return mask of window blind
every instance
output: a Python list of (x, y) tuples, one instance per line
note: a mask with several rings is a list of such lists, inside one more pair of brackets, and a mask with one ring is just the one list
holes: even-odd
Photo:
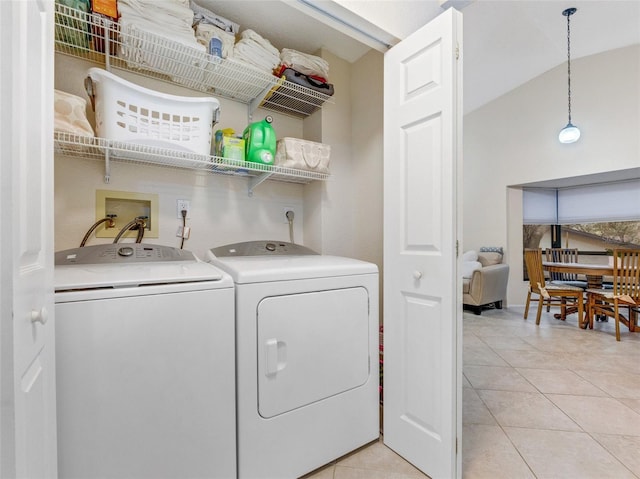
[(629, 181), (595, 185), (590, 185), (558, 190), (558, 224), (587, 223), (621, 221), (640, 221), (640, 180)]
[(554, 189), (523, 189), (523, 224), (539, 225), (548, 224), (557, 224), (557, 191)]
[(523, 224), (568, 224), (621, 221), (640, 221), (640, 178), (634, 180), (582, 186), (560, 189), (523, 189)]

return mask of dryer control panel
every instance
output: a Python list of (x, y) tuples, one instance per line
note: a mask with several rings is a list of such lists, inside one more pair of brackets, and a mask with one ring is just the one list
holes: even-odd
[(298, 244), (279, 241), (250, 241), (220, 246), (210, 250), (212, 254), (216, 257), (247, 256), (278, 256), (293, 255), (297, 256), (304, 255), (319, 255), (315, 251)]
[(197, 261), (192, 252), (168, 246), (140, 243), (112, 244), (96, 245), (76, 248), (55, 252), (55, 265), (72, 265), (132, 263), (140, 263), (178, 261)]

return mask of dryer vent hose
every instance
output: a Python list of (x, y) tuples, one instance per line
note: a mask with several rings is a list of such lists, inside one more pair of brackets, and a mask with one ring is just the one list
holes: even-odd
[(286, 217), (288, 221), (289, 227), (290, 242), (293, 244), (295, 243), (294, 238), (294, 231), (293, 227), (294, 213), (291, 209), (286, 212)]

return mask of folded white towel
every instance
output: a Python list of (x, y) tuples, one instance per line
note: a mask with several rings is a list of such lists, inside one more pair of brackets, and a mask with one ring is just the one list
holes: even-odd
[(328, 62), (320, 57), (304, 53), (291, 49), (284, 48), (280, 54), (280, 57), (282, 64), (297, 71), (306, 75), (312, 75), (321, 77), (328, 81), (329, 77), (329, 66)]
[[(125, 33), (136, 31), (142, 31), (156, 35), (191, 46), (195, 48), (200, 48), (192, 28), (193, 13), (189, 7), (184, 5), (181, 0), (118, 0), (121, 30)], [(125, 36), (123, 43), (128, 42)]]
[(190, 28), (193, 22), (193, 12), (188, 6), (182, 4), (176, 0), (119, 0), (118, 4), (119, 10), (122, 4), (136, 12), (138, 16), (145, 18), (157, 23), (162, 22), (167, 22), (171, 25), (177, 25), (181, 26), (185, 25)]
[(126, 61), (129, 67), (158, 72), (169, 75), (177, 82), (188, 85), (189, 79), (185, 78), (182, 65), (200, 66), (206, 63), (206, 47), (197, 42), (194, 31), (191, 27), (193, 12), (175, 0), (154, 1), (150, 0), (119, 0), (119, 11), (120, 43), (118, 55)]
[(245, 29), (241, 34), (241, 40), (252, 40), (258, 44), (261, 48), (265, 50), (267, 54), (270, 54), (278, 57), (279, 59), (280, 54), (279, 50), (272, 45), (269, 40), (264, 38), (256, 32), (250, 29)]
[[(201, 45), (197, 43), (193, 30), (189, 27), (185, 27), (183, 23), (175, 23), (159, 15), (142, 17), (136, 14), (136, 11), (129, 8), (129, 6), (123, 4), (119, 6), (121, 15), (119, 20), (121, 36), (121, 41), (124, 46), (132, 46), (135, 41), (129, 35), (151, 34), (195, 48), (202, 49)], [(158, 22), (153, 20), (158, 18)]]
[(245, 62), (253, 65), (267, 72), (272, 73), (274, 68), (278, 66), (280, 61), (279, 52), (270, 42), (252, 30), (248, 29), (242, 32), (241, 38), (234, 47), (234, 57)]
[(266, 52), (258, 43), (252, 40), (242, 39), (234, 47), (234, 58), (244, 61), (257, 67), (266, 72), (271, 73), (275, 67), (279, 64), (279, 58)]

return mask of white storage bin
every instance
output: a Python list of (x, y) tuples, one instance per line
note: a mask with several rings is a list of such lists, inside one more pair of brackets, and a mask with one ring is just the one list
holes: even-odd
[(321, 173), (329, 173), (330, 152), (331, 150), (330, 145), (296, 138), (286, 137), (277, 141), (277, 146), (274, 164), (278, 166)]
[(98, 68), (90, 68), (85, 85), (95, 111), (97, 136), (107, 139), (115, 140), (147, 146), (193, 152), (206, 155), (210, 155), (213, 126), (217, 121), (219, 113), (219, 101), (211, 97), (184, 97), (166, 94), (138, 86), (106, 71)]

